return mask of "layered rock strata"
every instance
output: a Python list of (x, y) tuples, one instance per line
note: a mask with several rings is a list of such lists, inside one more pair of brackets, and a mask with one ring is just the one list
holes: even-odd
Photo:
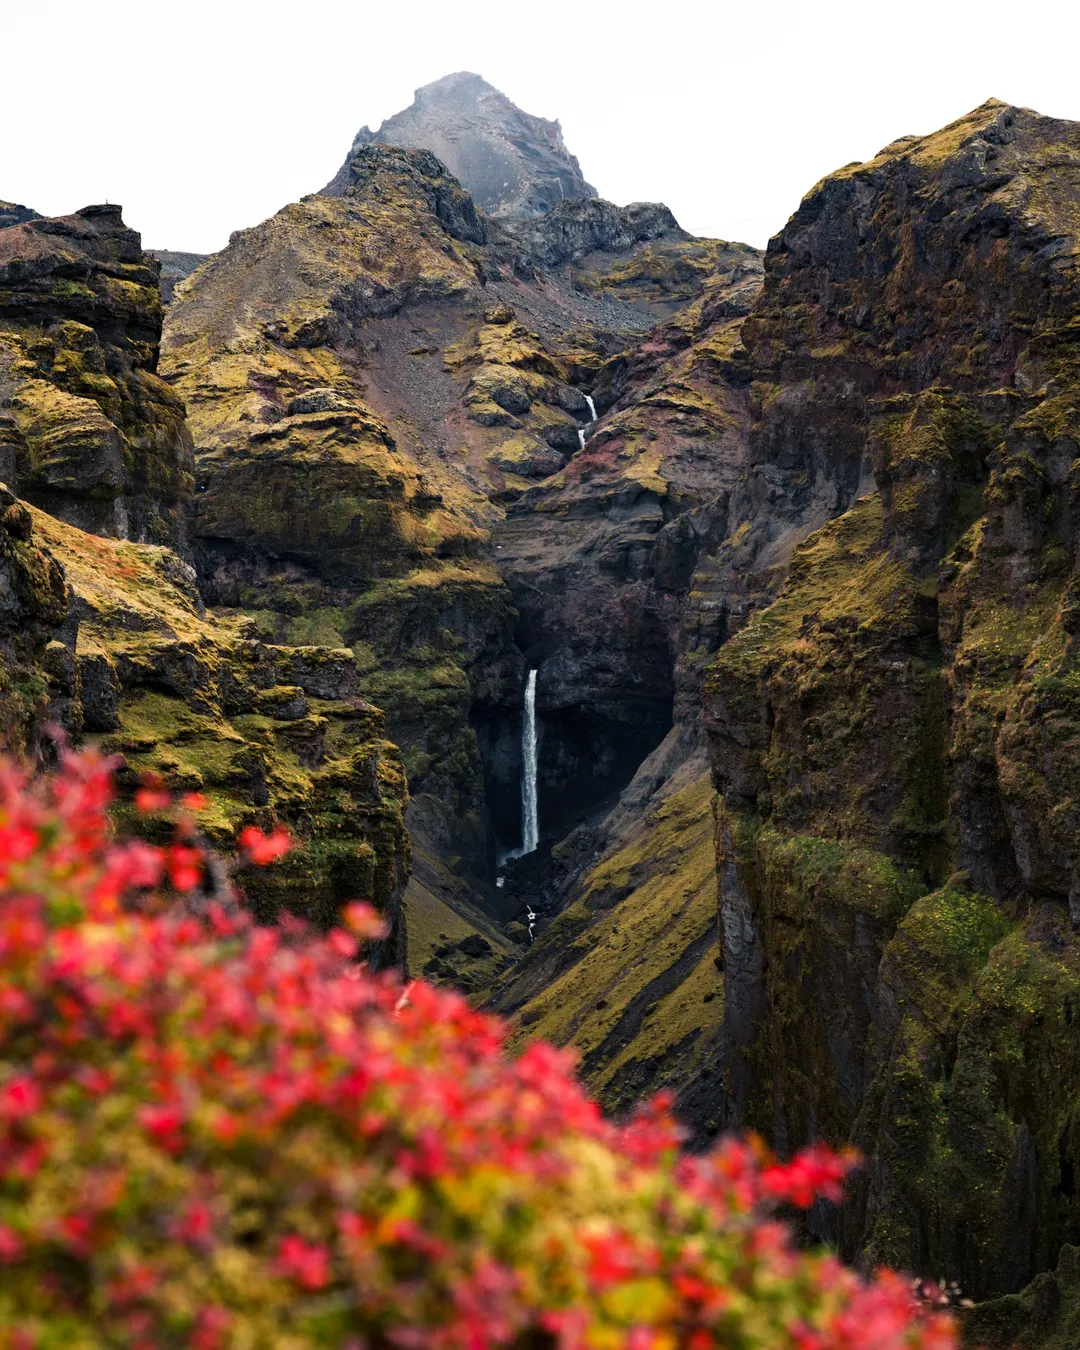
[(124, 225), (118, 206), (94, 206), (62, 219), (30, 219), (0, 231), (0, 478), (23, 497), (67, 522), (96, 533), (186, 548), (186, 507), (191, 494), (192, 448), (181, 401), (156, 375), (162, 314), (156, 263), (141, 252), (139, 236)]
[[(369, 691), (387, 709), (390, 733), (403, 747), (415, 801), (411, 816), (428, 881), (413, 898), (423, 966), (462, 975), (446, 913), (462, 914), (460, 886), (448, 858), (480, 887), (471, 900), (507, 908), (490, 883), (494, 848), (516, 843), (523, 649), (537, 640), (526, 630), (508, 544), (493, 535), (507, 508), (532, 486), (583, 462), (580, 444), (593, 419), (585, 392), (611, 357), (687, 299), (739, 288), (761, 268), (756, 251), (689, 238), (664, 208), (568, 200), (533, 222), (493, 221), (427, 150), (365, 144), (356, 149), (334, 192), (306, 198), (234, 240), (187, 281), (169, 310), (165, 347), (166, 377), (187, 402), (199, 461), (195, 503), (196, 563), (207, 602), (251, 617), (269, 640), (295, 642), (315, 633), (353, 648)], [(651, 740), (629, 747), (614, 767), (623, 782), (670, 721), (670, 693), (660, 692)], [(581, 721), (588, 717), (593, 690), (584, 679), (569, 696)], [(687, 511), (713, 488), (669, 494), (673, 513)], [(678, 331), (670, 338), (671, 351), (689, 348), (698, 334)], [(613, 698), (635, 705), (635, 690), (614, 690)], [(493, 941), (474, 909), (477, 934)], [(597, 492), (610, 502), (614, 490), (597, 482)]]
[(178, 396), (154, 374), (161, 320), (156, 268), (113, 206), (9, 228), (0, 237), (0, 346), (4, 358), (0, 418), (6, 436), (4, 471), (32, 505), (0, 486), (0, 716), (8, 746), (31, 750), (49, 723), (122, 757), (118, 783), (126, 793), (149, 771), (176, 790), (202, 791), (210, 804), (199, 820), (211, 843), (228, 853), (243, 825), (287, 823), (299, 845), (281, 865), (241, 880), (257, 913), (269, 916), (284, 907), (321, 925), (332, 923), (342, 902), (363, 895), (375, 900), (393, 922), (384, 959), (404, 961), (405, 935), (400, 910), (411, 857), (404, 825), (405, 775), (396, 747), (385, 738), (383, 713), (364, 698), (353, 652), (335, 646), (266, 644), (251, 620), (207, 613), (191, 565), (175, 548), (146, 540), (161, 535), (186, 551), (186, 516), (191, 494), (191, 442)]

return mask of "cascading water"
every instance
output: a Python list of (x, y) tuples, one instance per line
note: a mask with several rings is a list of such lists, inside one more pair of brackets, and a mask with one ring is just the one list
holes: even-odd
[[(522, 837), (521, 847), (503, 855), (503, 860), (516, 860), (537, 850), (539, 839), (538, 765), (536, 702), (537, 670), (529, 670), (526, 683), (522, 737), (522, 774), (521, 781)], [(496, 880), (496, 886), (502, 888), (506, 879), (501, 873)], [(530, 911), (530, 940), (532, 922), (537, 916)]]
[(586, 394), (584, 397), (588, 405), (590, 412), (590, 418), (584, 427), (578, 427), (579, 448), (584, 450), (586, 442), (586, 430), (597, 421), (597, 414), (594, 402), (591, 396)]
[(536, 695), (537, 669), (529, 670), (526, 687), (522, 741), (522, 856), (537, 850), (539, 838), (538, 814)]

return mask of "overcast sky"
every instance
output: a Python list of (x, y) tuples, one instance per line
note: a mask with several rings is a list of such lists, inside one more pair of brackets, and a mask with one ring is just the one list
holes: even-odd
[(994, 96), (1062, 117), (1080, 119), (1080, 6), (939, 0), (829, 0), (593, 2), (350, 0), (0, 0), (5, 130), (0, 145), (0, 196), (56, 215), (102, 199), (120, 203), (147, 246), (207, 252), (223, 246), (231, 230), (252, 225), (331, 178), (361, 124), (373, 125), (410, 103), (414, 88), (457, 69), (476, 70), (529, 112), (561, 120), (567, 144), (600, 194), (617, 202), (663, 200), (690, 231), (765, 245), (817, 179), (842, 164), (868, 158), (898, 135), (931, 131)]

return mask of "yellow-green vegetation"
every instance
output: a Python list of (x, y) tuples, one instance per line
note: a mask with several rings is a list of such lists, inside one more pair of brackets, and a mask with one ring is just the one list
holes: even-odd
[(723, 984), (714, 959), (718, 950), (716, 876), (713, 853), (713, 793), (708, 778), (701, 779), (664, 800), (635, 826), (632, 837), (586, 873), (579, 896), (547, 929), (532, 958), (536, 960), (557, 952), (562, 973), (526, 1004), (518, 1016), (517, 1041), (539, 1036), (580, 1050), (584, 1077), (601, 1101), (612, 1110), (628, 1106), (647, 1090), (690, 1081), (714, 1045), (723, 1019)]
[(747, 278), (755, 286), (760, 283), (762, 268), (761, 253), (749, 246), (718, 240), (685, 237), (653, 240), (640, 246), (629, 258), (609, 266), (606, 271), (582, 270), (575, 275), (576, 284), (586, 291), (608, 293), (626, 302), (644, 306), (660, 318), (679, 312), (678, 322), (686, 322), (683, 316), (701, 302), (701, 298)]
[(502, 304), (487, 308), (482, 326), (471, 327), (461, 340), (448, 346), (444, 354), (445, 370), (466, 383), (462, 399), (467, 418), (477, 426), (468, 433), (475, 447), (474, 466), (494, 497), (509, 498), (519, 494), (533, 480), (553, 474), (578, 446), (578, 427), (589, 415), (583, 396), (570, 385), (570, 367), (518, 319), (510, 306)]
[(452, 304), (476, 290), (474, 247), (447, 232), (424, 195), (432, 186), (421, 172), (410, 172), (407, 153), (395, 151), (344, 197), (313, 196), (288, 207), (253, 229), (240, 234), (182, 287), (168, 315), (162, 370), (187, 403), (198, 456), (197, 530), (204, 535), (264, 546), (330, 570), (347, 571), (357, 577), (399, 574), (436, 555), (461, 552), (482, 541), (490, 514), (483, 496), (397, 428), (397, 435), (366, 398), (361, 329), (367, 320), (396, 313), (406, 303), (438, 299)]
[(191, 492), (191, 441), (180, 400), (155, 374), (162, 311), (155, 263), (140, 252), (139, 236), (125, 227), (117, 207), (90, 207), (75, 216), (45, 223), (32, 221), (10, 228), (0, 250), (0, 360), (5, 382), (3, 439), (10, 487), (23, 498), (96, 533), (182, 545), (186, 536), (185, 503)]
[(440, 809), (438, 802), (422, 797), (414, 805), (412, 820), (413, 869), (404, 893), (403, 915), (407, 937), (405, 963), (408, 975), (436, 982), (448, 982), (470, 994), (481, 996), (490, 990), (520, 950), (498, 924), (479, 909), (470, 886), (461, 874), (461, 858), (449, 857), (430, 843), (422, 824), (423, 815)]
[(189, 569), (166, 548), (98, 538), (34, 509), (34, 535), (64, 567), (81, 619), (75, 655), (82, 720), (89, 737), (125, 759), (119, 781), (130, 788), (143, 773), (154, 772), (176, 791), (201, 791), (209, 801), (200, 823), (213, 844), (228, 850), (242, 826), (283, 821), (295, 832), (300, 846), (277, 866), (250, 878), (250, 898), (259, 913), (271, 913), (283, 905), (320, 924), (332, 922), (342, 902), (371, 897), (394, 914), (408, 869), (408, 843), (402, 820), (407, 785), (396, 747), (385, 738), (381, 711), (361, 699), (354, 658), (348, 649), (273, 646), (259, 641), (244, 618), (205, 614)]
[[(873, 493), (808, 538), (792, 555), (787, 581), (775, 603), (756, 614), (721, 650), (704, 681), (704, 697), (711, 706), (743, 800), (766, 812), (783, 829), (838, 838), (895, 853), (933, 878), (943, 869), (945, 698), (934, 632), (936, 576), (921, 577), (883, 546), (881, 499)], [(881, 718), (883, 702), (892, 709), (902, 701), (905, 716)]]
[(67, 650), (53, 636), (67, 616), (68, 606), (64, 573), (54, 557), (33, 539), (30, 512), (0, 484), (0, 591), (3, 595), (5, 623), (0, 631), (0, 733), (10, 750), (25, 751), (43, 720), (62, 717), (62, 698), (55, 697), (60, 691), (52, 687), (51, 674), (59, 677), (55, 683), (62, 684), (70, 666)]

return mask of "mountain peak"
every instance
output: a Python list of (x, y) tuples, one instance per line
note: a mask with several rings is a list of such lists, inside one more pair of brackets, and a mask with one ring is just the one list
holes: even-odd
[(495, 216), (536, 217), (560, 200), (596, 198), (596, 190), (584, 180), (578, 161), (564, 146), (560, 124), (522, 111), (507, 96), (474, 72), (454, 72), (416, 90), (412, 105), (384, 121), (376, 133), (365, 126), (356, 137), (345, 164), (324, 191), (338, 196), (348, 184), (348, 163), (359, 147), (373, 143), (429, 150), (439, 158), (486, 212)]

